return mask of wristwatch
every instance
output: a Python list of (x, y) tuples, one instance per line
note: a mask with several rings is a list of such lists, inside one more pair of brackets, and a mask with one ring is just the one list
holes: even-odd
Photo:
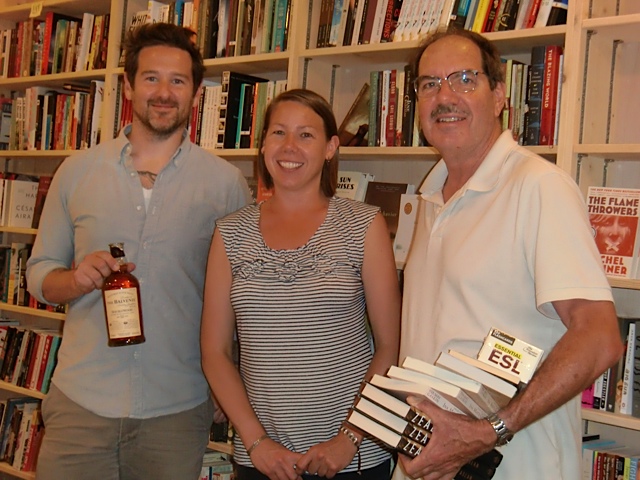
[(505, 423), (498, 415), (494, 413), (485, 418), (489, 421), (497, 436), (496, 446), (503, 446), (507, 444), (513, 439), (514, 433), (510, 431), (507, 427)]

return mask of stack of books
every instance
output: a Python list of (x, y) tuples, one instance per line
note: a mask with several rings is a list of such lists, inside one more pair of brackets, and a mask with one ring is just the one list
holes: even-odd
[[(477, 357), (473, 358), (452, 350), (440, 354), (435, 365), (408, 356), (399, 367), (391, 366), (385, 376), (376, 374), (369, 381), (365, 381), (348, 417), (348, 423), (383, 442), (395, 450), (411, 457), (416, 457), (428, 442), (432, 431), (432, 421), (424, 414), (404, 401), (409, 396), (427, 399), (446, 411), (470, 416), (479, 419), (485, 418), (506, 406), (520, 388), (529, 381), (541, 360), (543, 351), (529, 344), (496, 329), (491, 329)], [(495, 449), (465, 464), (455, 478), (479, 480), (492, 478), (502, 459), (502, 454)]]

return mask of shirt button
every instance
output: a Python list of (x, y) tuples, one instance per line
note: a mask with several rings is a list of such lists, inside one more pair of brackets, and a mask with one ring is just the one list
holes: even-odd
[(133, 177), (137, 174), (135, 172), (131, 172), (130, 175), (132, 177)]
[(139, 212), (142, 208), (143, 207), (139, 205), (136, 207)]

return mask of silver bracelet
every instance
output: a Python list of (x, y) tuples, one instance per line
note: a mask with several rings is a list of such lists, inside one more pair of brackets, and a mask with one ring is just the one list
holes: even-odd
[(343, 425), (340, 428), (340, 432), (346, 435), (352, 443), (356, 446), (357, 450), (359, 450), (360, 444), (360, 442), (354, 432), (349, 429)]

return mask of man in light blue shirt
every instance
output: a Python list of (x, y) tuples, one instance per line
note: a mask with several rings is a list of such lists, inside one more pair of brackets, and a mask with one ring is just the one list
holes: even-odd
[[(68, 158), (61, 166), (52, 181), (27, 272), (29, 292), (41, 301), (51, 304), (70, 304), (50, 393), (42, 404), (46, 431), (38, 461), (37, 479), (198, 479), (213, 413), (209, 390), (200, 365), (199, 334), (206, 258), (216, 220), (248, 203), (249, 190), (239, 170), (191, 143), (184, 132), (193, 106), (197, 101), (204, 72), (201, 54), (191, 42), (192, 31), (160, 22), (131, 31), (126, 39), (125, 92), (133, 104), (134, 120), (114, 139)], [(136, 346), (108, 347), (101, 288), (104, 279), (119, 266), (108, 250), (108, 243), (124, 241), (125, 252), (140, 283), (145, 342)]]

